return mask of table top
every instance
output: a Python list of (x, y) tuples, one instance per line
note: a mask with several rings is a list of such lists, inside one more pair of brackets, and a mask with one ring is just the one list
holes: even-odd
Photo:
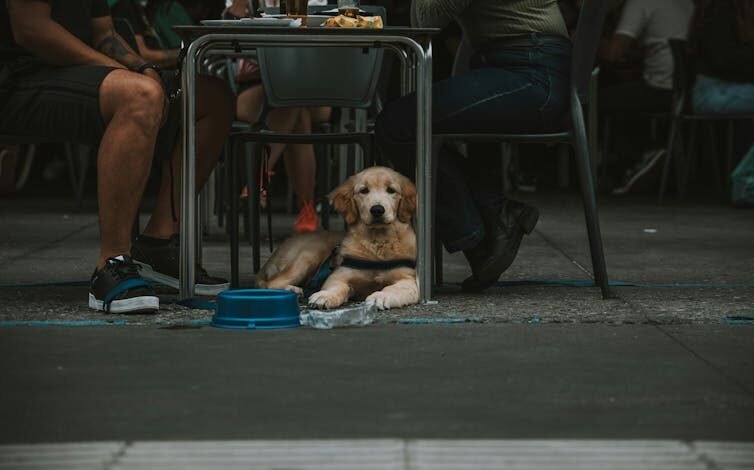
[(174, 26), (173, 29), (182, 37), (191, 39), (208, 34), (273, 34), (296, 35), (315, 35), (319, 36), (340, 35), (379, 36), (402, 36), (412, 38), (426, 38), (440, 33), (440, 28), (415, 28), (404, 26), (387, 26), (381, 29), (361, 28), (310, 27), (287, 27), (252, 25), (246, 26), (195, 26)]

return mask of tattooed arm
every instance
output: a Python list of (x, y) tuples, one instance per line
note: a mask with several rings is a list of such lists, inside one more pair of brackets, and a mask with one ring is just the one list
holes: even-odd
[(106, 17), (93, 18), (91, 22), (92, 28), (92, 42), (95, 49), (130, 69), (135, 70), (147, 62), (147, 61), (131, 48), (123, 38), (116, 33), (111, 16), (104, 16)]
[(54, 65), (97, 64), (126, 69), (125, 65), (106, 55), (80, 40), (55, 21), (52, 17), (49, 3), (44, 0), (7, 0), (7, 4), (11, 28), (15, 40), (19, 45), (32, 52), (45, 61)]

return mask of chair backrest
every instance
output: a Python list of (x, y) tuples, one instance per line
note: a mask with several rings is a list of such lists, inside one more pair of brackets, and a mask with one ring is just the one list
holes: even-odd
[(693, 80), (693, 74), (690, 68), (690, 64), (687, 43), (686, 39), (672, 38), (668, 40), (673, 60), (673, 83), (672, 110), (672, 114), (677, 117), (689, 107), (689, 92), (691, 84)]
[(589, 85), (605, 18), (610, 1), (605, 0), (583, 0), (577, 26), (573, 38), (571, 73), (571, 84), (576, 90), (582, 103), (586, 103), (589, 95)]
[[(259, 47), (257, 52), (261, 78), (263, 83), (268, 104), (273, 107), (308, 106), (329, 106), (349, 108), (367, 108), (372, 104), (380, 77), (384, 51), (379, 48), (345, 47), (314, 47)], [(384, 17), (384, 7), (369, 6), (374, 13)]]

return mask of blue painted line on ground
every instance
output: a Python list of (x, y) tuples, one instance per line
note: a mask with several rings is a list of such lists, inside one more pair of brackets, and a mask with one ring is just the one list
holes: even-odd
[(723, 317), (722, 322), (723, 324), (736, 326), (741, 325), (754, 325), (754, 314), (750, 315), (730, 315)]
[(190, 298), (186, 299), (178, 300), (174, 303), (192, 309), (216, 310), (217, 301), (210, 301), (202, 299), (196, 298)]
[(0, 289), (19, 288), (49, 287), (57, 287), (80, 286), (89, 286), (90, 281), (57, 281), (53, 282), (42, 282), (30, 283), (8, 284), (0, 284)]
[(484, 321), (479, 317), (459, 317), (457, 318), (406, 318), (388, 319), (380, 318), (379, 321), (401, 324), (446, 324), (469, 323), (481, 323)]
[[(127, 320), (120, 319), (118, 320), (78, 320), (70, 321), (48, 320), (18, 320), (0, 321), (0, 327), (78, 327), (101, 326), (119, 326), (130, 325)], [(174, 321), (159, 319), (153, 322), (154, 325), (163, 326), (167, 325), (174, 326), (188, 325), (193, 326), (206, 326), (210, 324), (212, 320), (204, 319), (195, 319), (184, 321)]]
[[(727, 284), (723, 283), (715, 284), (691, 283), (640, 283), (621, 281), (608, 281), (609, 287), (630, 287), (653, 288), (678, 288), (701, 289), (708, 288), (727, 289), (754, 288), (754, 284)], [(593, 280), (586, 280), (579, 279), (575, 280), (530, 280), (498, 281), (494, 285), (500, 287), (525, 286), (538, 286), (542, 285), (549, 286), (578, 287), (596, 287)], [(443, 283), (442, 286), (460, 286), (460, 283)]]
[[(738, 288), (754, 288), (754, 284), (701, 283), (642, 283), (612, 280), (607, 284), (611, 287), (631, 287), (654, 288), (692, 288), (696, 289), (711, 288), (729, 289)], [(535, 279), (533, 280), (521, 280), (499, 281), (494, 285), (502, 287), (512, 286), (545, 285), (573, 287), (595, 287), (592, 279), (573, 279), (557, 280)], [(19, 288), (52, 287), (88, 286), (91, 281), (57, 281), (55, 282), (23, 283), (15, 284), (0, 284), (0, 289)], [(214, 309), (214, 302), (198, 299), (187, 299), (177, 302), (181, 304), (186, 301), (187, 306), (193, 304), (203, 306), (189, 308)], [(442, 286), (459, 286), (461, 283), (443, 283)], [(159, 283), (149, 283), (153, 285), (159, 285)]]
[(21, 320), (19, 321), (0, 321), (0, 327), (69, 327), (92, 326), (119, 326), (127, 324), (126, 320), (79, 320), (69, 321), (47, 320), (33, 320), (25, 321)]
[(210, 324), (212, 320), (204, 319), (194, 319), (186, 321), (181, 321), (177, 322), (168, 320), (159, 319), (154, 322), (155, 325), (182, 325), (201, 326), (205, 326)]

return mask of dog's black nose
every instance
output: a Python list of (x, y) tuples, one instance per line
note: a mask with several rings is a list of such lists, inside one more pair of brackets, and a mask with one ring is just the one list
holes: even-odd
[(384, 206), (380, 205), (375, 205), (370, 208), (370, 213), (371, 213), (373, 217), (378, 218), (382, 217), (384, 215), (385, 211), (385, 210)]

